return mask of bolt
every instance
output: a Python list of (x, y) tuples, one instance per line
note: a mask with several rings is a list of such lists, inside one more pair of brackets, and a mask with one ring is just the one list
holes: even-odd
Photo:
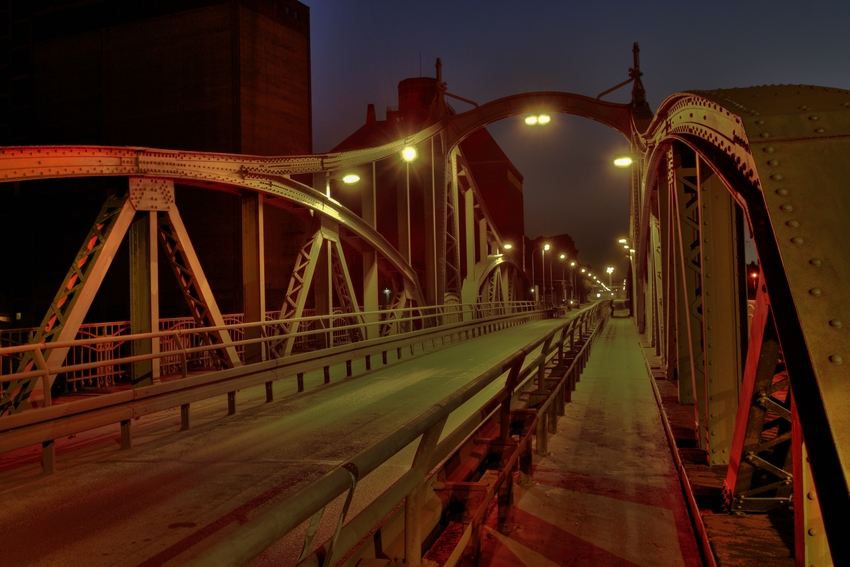
[(776, 180), (782, 180), (783, 178), (782, 174), (778, 173), (771, 175), (771, 179)]
[(800, 224), (799, 222), (795, 220), (791, 220), (786, 223), (788, 226), (793, 227), (795, 228), (800, 226)]
[(819, 296), (822, 294), (822, 290), (819, 288), (811, 288), (809, 291), (810, 294), (814, 296)]
[(829, 324), (834, 327), (838, 328), (842, 327), (842, 321), (837, 319), (834, 319), (829, 321)]
[(780, 206), (781, 211), (782, 210), (788, 212), (793, 210), (793, 206), (790, 204), (784, 204)]
[(842, 364), (843, 362), (843, 358), (839, 355), (831, 355), (829, 358), (830, 361), (835, 364)]
[(806, 495), (809, 500), (815, 500), (816, 496), (816, 493), (813, 491), (809, 491)]
[(763, 125), (765, 123), (764, 120), (760, 119), (756, 121), (757, 126), (758, 125)]
[(813, 115), (809, 117), (809, 120), (813, 121), (817, 121), (819, 119), (818, 116), (814, 115)]
[(824, 128), (820, 128), (820, 127), (814, 130), (816, 131), (814, 132), (818, 133), (822, 133), (824, 132)]
[(771, 145), (767, 146), (762, 150), (768, 153), (773, 153), (775, 152), (775, 148)]
[(763, 138), (769, 138), (770, 134), (767, 132), (763, 132), (759, 135)]
[(775, 191), (778, 195), (784, 196), (788, 194), (788, 190), (784, 188), (780, 188)]
[(818, 258), (814, 258), (809, 261), (809, 263), (812, 265), (818, 267), (822, 265), (822, 260)]
[(804, 243), (804, 239), (801, 237), (798, 236), (791, 239), (791, 242), (798, 245)]
[(772, 159), (767, 162), (769, 166), (774, 166), (774, 167), (779, 165), (779, 161), (775, 159)]
[(819, 530), (813, 527), (814, 528), (809, 528), (808, 533), (810, 536), (814, 536), (819, 535)]

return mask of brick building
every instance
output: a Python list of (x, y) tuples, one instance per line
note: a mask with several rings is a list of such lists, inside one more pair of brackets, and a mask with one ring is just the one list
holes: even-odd
[[(487, 208), (504, 241), (521, 247), (524, 235), (522, 176), (486, 129), (480, 129), (465, 139), (459, 146), (481, 191)], [(441, 111), (434, 106), (439, 102), (436, 78), (419, 77), (402, 80), (398, 86), (398, 108), (387, 108), (385, 120), (378, 120), (374, 105), (368, 105), (365, 124), (335, 147), (332, 151), (344, 151), (376, 146), (397, 140), (423, 129), (434, 121)], [(378, 176), (376, 206), (377, 228), (391, 244), (399, 245), (399, 208), (397, 179), (404, 178), (397, 169), (404, 166), (397, 160), (384, 160), (376, 165)], [(430, 166), (415, 162), (410, 166), (411, 262), (421, 281), (425, 281), (425, 190), (430, 190), (431, 178)], [(360, 211), (360, 199), (355, 188), (335, 191), (333, 196), (353, 211)], [(442, 112), (454, 114), (452, 107), (446, 105)]]

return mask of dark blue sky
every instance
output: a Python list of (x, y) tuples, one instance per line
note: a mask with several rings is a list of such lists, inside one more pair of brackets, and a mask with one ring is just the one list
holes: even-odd
[[(643, 80), (653, 110), (668, 96), (686, 90), (794, 83), (850, 88), (850, 3), (846, 1), (748, 0), (726, 1), (576, 1), (434, 0), (411, 2), (380, 0), (304, 0), (311, 8), (314, 152), (327, 151), (364, 123), (367, 103), (375, 103), (380, 120), (387, 106), (397, 105), (397, 83), (406, 77), (434, 76), (434, 61), (440, 56), (449, 92), (482, 103), (508, 95), (531, 91), (567, 91), (593, 97), (627, 78), (633, 41), (640, 42)], [(516, 118), (497, 123), (488, 128), (524, 176), (526, 234), (530, 237), (568, 232), (574, 236), (582, 259), (599, 269), (612, 262), (622, 276), (625, 264), (614, 241), (628, 231), (627, 174), (610, 166), (612, 156), (628, 147), (623, 137), (601, 125), (577, 117), (557, 115), (547, 128), (528, 129)], [(631, 88), (625, 87), (605, 99), (626, 103)], [(458, 112), (470, 108), (462, 103), (450, 101)]]

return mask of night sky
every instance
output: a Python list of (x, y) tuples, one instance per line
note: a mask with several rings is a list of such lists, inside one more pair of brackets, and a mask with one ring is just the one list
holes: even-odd
[[(633, 41), (639, 42), (644, 85), (653, 111), (668, 96), (685, 90), (742, 87), (766, 84), (807, 84), (850, 89), (850, 3), (846, 1), (605, 1), (516, 1), (492, 0), (418, 1), (304, 0), (311, 8), (314, 152), (326, 152), (365, 123), (367, 103), (374, 103), (380, 120), (387, 106), (397, 106), (397, 82), (410, 77), (435, 76), (434, 62), (440, 56), (448, 92), (482, 103), (508, 95), (532, 91), (566, 91), (593, 97), (628, 78)], [(609, 165), (614, 155), (629, 148), (626, 139), (603, 125), (574, 116), (556, 115), (547, 128), (527, 128), (518, 117), (493, 124), (488, 128), (524, 176), (526, 235), (532, 238), (566, 232), (574, 236), (582, 260), (601, 272), (607, 264), (616, 266), (615, 276), (624, 274), (626, 262), (615, 242), (628, 230), (628, 174)], [(629, 102), (630, 85), (608, 96), (604, 100)], [(472, 107), (450, 99), (458, 113)]]

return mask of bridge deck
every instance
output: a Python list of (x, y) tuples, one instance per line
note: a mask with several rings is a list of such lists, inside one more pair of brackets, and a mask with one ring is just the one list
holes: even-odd
[[(521, 325), (449, 346), (397, 362), (393, 350), (388, 366), (380, 366), (354, 379), (336, 381), (329, 386), (244, 410), (262, 397), (262, 390), (239, 394), (240, 411), (232, 417), (214, 419), (180, 434), (150, 434), (152, 441), (128, 451), (119, 451), (114, 428), (102, 449), (93, 454), (94, 446), (87, 451), (59, 455), (58, 472), (52, 476), (21, 479), (18, 468), (0, 473), (0, 565), (74, 567), (180, 565), (246, 521), (287, 497), (458, 388), (563, 320), (551, 319)], [(409, 468), (413, 455), (412, 446), (358, 484), (351, 516)], [(295, 531), (253, 564), (294, 564), (304, 532)], [(500, 379), (453, 414), (445, 430), (451, 430), (492, 395), (501, 383)], [(331, 505), (326, 512), (316, 543), (329, 537), (340, 507)], [(159, 413), (160, 422), (179, 429), (179, 411)], [(224, 413), (224, 400), (218, 400), (218, 417)]]
[(558, 426), (558, 434), (549, 439), (549, 453), (546, 457), (534, 456), (534, 486), (526, 491), (516, 486), (516, 528), (508, 537), (499, 533), (496, 518), (491, 518), (485, 528), (483, 566), (488, 567), (553, 567), (562, 565), (695, 567), (702, 565), (675, 467), (665, 435), (633, 322), (625, 318), (612, 318), (594, 345), (589, 362)]

